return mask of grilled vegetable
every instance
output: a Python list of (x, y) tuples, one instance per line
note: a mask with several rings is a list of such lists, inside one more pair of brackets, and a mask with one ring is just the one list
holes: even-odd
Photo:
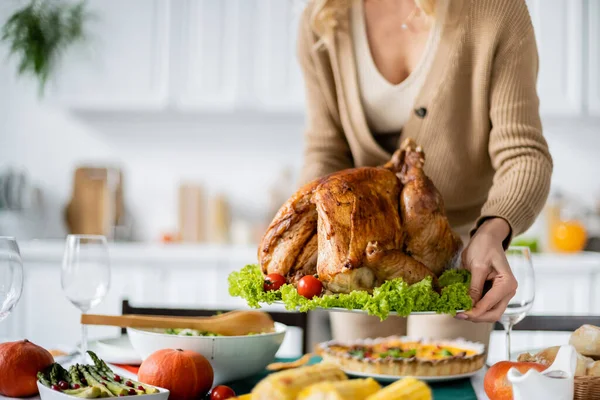
[[(121, 383), (120, 380), (115, 378), (117, 375), (110, 369), (106, 363), (102, 360), (92, 351), (88, 351), (88, 353), (92, 359), (95, 365), (96, 369), (114, 382)], [(139, 388), (143, 388), (145, 394), (154, 394), (159, 393), (158, 389), (152, 386), (128, 379), (127, 381), (131, 382), (132, 386), (124, 385), (131, 388), (135, 388), (138, 394), (143, 394)], [(124, 380), (123, 384), (126, 384)]]
[(81, 398), (96, 398), (100, 397), (101, 393), (101, 389), (95, 385), (90, 387), (86, 387), (77, 389), (66, 390), (62, 391), (62, 393), (76, 397)]
[(110, 392), (116, 396), (125, 396), (131, 394), (136, 394), (135, 392), (131, 393), (129, 392), (129, 388), (127, 388), (107, 379), (106, 380), (96, 371), (95, 367), (91, 366), (86, 366), (84, 367), (93, 378), (94, 379), (104, 385)]
[(106, 387), (92, 376), (87, 370), (85, 367), (86, 366), (78, 365), (78, 369), (89, 385), (98, 387), (101, 391), (100, 397), (114, 397), (113, 393)]
[(78, 385), (82, 389), (85, 385), (81, 382), (78, 367), (77, 365), (72, 365), (69, 370), (69, 374), (71, 386), (72, 387), (76, 389), (75, 385)]
[(321, 363), (316, 365), (303, 367), (291, 370), (287, 370), (271, 374), (256, 385), (252, 392), (252, 400), (268, 400), (272, 399), (285, 400), (295, 400), (300, 391), (310, 385), (316, 383), (328, 381), (340, 381), (348, 379), (344, 372), (336, 366), (332, 364)]
[(331, 382), (323, 382), (312, 385), (301, 391), (297, 398), (299, 400), (317, 400), (326, 398), (328, 400), (364, 400), (369, 396), (379, 391), (381, 387), (373, 378), (359, 379)]
[(50, 388), (52, 385), (50, 381), (47, 378), (44, 373), (40, 371), (37, 374), (38, 381), (44, 385), (45, 386)]
[(411, 377), (406, 377), (388, 386), (374, 394), (366, 398), (366, 400), (432, 400), (432, 393), (430, 388), (423, 382)]

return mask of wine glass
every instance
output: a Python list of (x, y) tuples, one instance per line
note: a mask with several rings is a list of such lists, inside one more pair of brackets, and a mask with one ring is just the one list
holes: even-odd
[(527, 247), (519, 247), (515, 246), (509, 248), (506, 252), (507, 259), (518, 285), (516, 293), (509, 303), (505, 311), (500, 320), (504, 328), (506, 335), (506, 359), (510, 361), (511, 355), (511, 333), (513, 326), (523, 320), (532, 306), (535, 298), (535, 279), (530, 249)]
[(23, 282), (23, 269), (21, 257), (18, 245), (14, 237), (0, 237), (0, 321), (4, 320), (11, 312), (18, 302), (22, 294)]
[[(110, 268), (107, 242), (105, 236), (93, 235), (68, 235), (67, 237), (61, 273), (61, 283), (63, 291), (68, 299), (78, 308), (85, 313), (100, 303), (108, 292), (110, 284)], [(80, 349), (82, 362), (86, 363), (87, 343), (87, 326), (82, 323), (82, 335)]]

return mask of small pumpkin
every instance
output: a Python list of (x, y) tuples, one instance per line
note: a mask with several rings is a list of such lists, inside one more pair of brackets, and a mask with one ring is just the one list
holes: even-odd
[(50, 365), (54, 362), (53, 356), (45, 349), (26, 340), (21, 341), (0, 343), (0, 394), (9, 397), (29, 397), (38, 393), (37, 383), (37, 373)]
[(170, 398), (177, 400), (187, 400), (196, 399), (207, 394), (213, 384), (214, 374), (212, 366), (206, 358), (200, 354), (192, 351), (183, 350), (164, 349), (155, 352), (145, 359), (141, 365), (138, 372), (138, 380), (143, 383), (164, 388), (170, 390)]

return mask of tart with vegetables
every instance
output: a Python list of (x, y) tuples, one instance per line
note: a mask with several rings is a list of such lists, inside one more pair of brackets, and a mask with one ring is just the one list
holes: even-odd
[(428, 377), (460, 375), (475, 372), (482, 368), (485, 362), (485, 349), (483, 344), (466, 341), (462, 339), (452, 340), (422, 340), (406, 337), (394, 337), (360, 340), (349, 343), (344, 343), (333, 341), (322, 343), (317, 347), (317, 353), (322, 357), (324, 361), (333, 363), (349, 373), (353, 372), (382, 375)]

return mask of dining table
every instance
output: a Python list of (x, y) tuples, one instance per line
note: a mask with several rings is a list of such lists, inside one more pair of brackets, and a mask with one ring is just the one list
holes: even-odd
[[(485, 374), (486, 368), (484, 368), (470, 378), (466, 378), (455, 380), (440, 382), (426, 382), (432, 390), (434, 400), (489, 400), (483, 389), (483, 379)], [(223, 383), (233, 389), (237, 395), (249, 394), (255, 385), (269, 374), (274, 372), (266, 370), (248, 377), (229, 382)], [(139, 366), (134, 365), (112, 364), (109, 361), (109, 366), (125, 376), (130, 375), (133, 379), (137, 373)], [(276, 357), (273, 362), (290, 362), (300, 358)], [(308, 363), (310, 365), (315, 364), (321, 361), (320, 356), (313, 356)], [(65, 366), (75, 361), (71, 358), (63, 361), (60, 359), (56, 360)], [(39, 396), (27, 398), (30, 400), (40, 400)], [(0, 400), (4, 400), (13, 399), (0, 395)], [(389, 383), (384, 382), (379, 382), (384, 386)], [(65, 349), (64, 345), (58, 347)], [(0, 339), (0, 343), (4, 341)]]

